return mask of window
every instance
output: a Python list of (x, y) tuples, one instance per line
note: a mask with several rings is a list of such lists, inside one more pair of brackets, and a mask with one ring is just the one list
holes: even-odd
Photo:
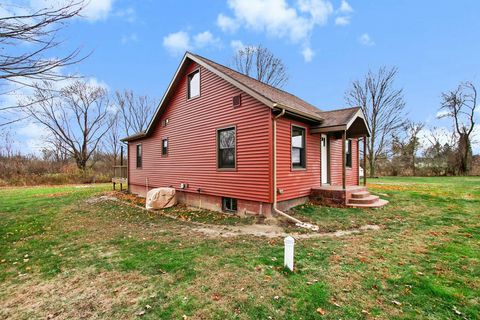
[(162, 123), (164, 128), (165, 127), (168, 125), (169, 121), (169, 119), (167, 118), (165, 118)]
[(237, 210), (237, 199), (233, 198), (222, 197), (222, 210), (228, 212), (236, 212)]
[(168, 155), (168, 138), (164, 139), (162, 139), (162, 155)]
[(188, 75), (188, 99), (190, 99), (196, 97), (200, 95), (200, 75), (199, 70), (196, 70)]
[(136, 147), (136, 166), (137, 168), (141, 168), (142, 166), (142, 146), (141, 144), (137, 144)]
[(345, 153), (346, 159), (345, 158), (346, 163), (346, 167), (352, 167), (352, 140), (347, 138), (345, 147), (346, 147)]
[(292, 168), (306, 168), (305, 153), (305, 128), (296, 127), (292, 127), (291, 146), (292, 147), (291, 154)]
[(227, 128), (225, 129), (219, 129), (217, 132), (218, 164), (218, 168), (235, 168), (235, 143), (236, 145), (235, 138), (236, 140), (235, 128)]

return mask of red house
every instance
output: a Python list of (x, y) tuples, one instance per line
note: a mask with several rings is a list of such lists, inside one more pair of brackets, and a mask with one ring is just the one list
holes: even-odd
[(192, 206), (213, 210), (267, 215), (278, 209), (285, 210), (313, 198), (326, 202), (334, 202), (355, 206), (382, 206), (385, 202), (369, 194), (365, 186), (360, 186), (359, 171), (359, 140), (365, 140), (369, 135), (369, 130), (360, 107), (330, 111), (322, 111), (293, 95), (265, 84), (205, 58), (191, 53), (186, 53), (179, 66), (147, 129), (141, 132), (123, 139), (128, 145), (128, 184), (130, 192), (144, 196), (149, 189), (160, 187), (171, 187), (176, 188), (179, 202)]

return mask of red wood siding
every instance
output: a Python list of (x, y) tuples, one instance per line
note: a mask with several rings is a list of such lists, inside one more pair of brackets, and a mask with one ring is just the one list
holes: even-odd
[[(284, 194), (278, 194), (278, 201), (286, 200), (310, 195), (311, 187), (320, 187), (320, 134), (310, 134), (309, 125), (286, 118), (281, 118), (277, 120), (277, 188), (282, 189)], [(291, 125), (295, 125), (306, 128), (306, 169), (292, 169), (291, 164)]]
[[(342, 185), (342, 155), (343, 157), (342, 148), (342, 139), (336, 139), (331, 135), (329, 139), (330, 145), (330, 163), (331, 185)], [(358, 139), (352, 139), (352, 167), (346, 169), (346, 186), (358, 185)]]
[[(188, 183), (188, 188), (184, 191), (196, 193), (199, 187), (204, 194), (223, 196), (265, 202), (271, 202), (272, 135), (271, 112), (269, 108), (202, 67), (200, 69), (200, 96), (187, 101), (187, 74), (199, 67), (192, 63), (177, 87), (173, 96), (150, 137), (130, 142), (129, 153), (129, 183), (138, 186), (145, 186), (148, 177), (148, 187), (172, 186), (179, 189), (180, 183)], [(217, 171), (216, 129), (228, 126), (236, 126), (236, 171)], [(143, 156), (143, 166), (140, 170), (136, 168), (136, 150), (134, 146), (142, 142)], [(168, 156), (161, 156), (161, 141), (168, 137)], [(232, 108), (232, 97), (242, 93), (241, 107)], [(161, 123), (164, 118), (170, 119), (168, 125), (164, 128)]]

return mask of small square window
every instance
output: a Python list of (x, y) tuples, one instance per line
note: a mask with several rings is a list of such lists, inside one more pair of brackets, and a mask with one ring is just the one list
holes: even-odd
[(168, 117), (167, 119), (166, 117), (162, 122), (163, 127), (166, 127), (168, 125), (169, 121)]
[(200, 95), (200, 75), (199, 70), (196, 70), (188, 75), (188, 99), (190, 99), (196, 97)]
[(162, 155), (168, 155), (168, 138), (164, 139), (162, 139)]
[(236, 212), (237, 210), (237, 199), (233, 198), (222, 197), (222, 210), (226, 212)]

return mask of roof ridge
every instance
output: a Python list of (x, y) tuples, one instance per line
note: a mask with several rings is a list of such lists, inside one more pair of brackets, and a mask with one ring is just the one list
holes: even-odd
[(304, 100), (296, 95), (282, 89), (273, 86), (269, 84), (252, 77), (244, 74), (232, 68), (214, 61), (205, 57), (199, 55), (191, 52), (186, 52), (198, 58), (199, 58), (220, 66), (229, 70), (243, 77), (246, 77), (252, 80), (282, 93), (287, 94), (295, 98), (300, 100), (318, 110), (319, 111), (323, 111), (310, 103)]
[(332, 112), (341, 111), (353, 109), (359, 109), (363, 108), (360, 106), (354, 106), (356, 107), (351, 107), (338, 109), (330, 110), (322, 110), (318, 111), (323, 113), (326, 112)]

